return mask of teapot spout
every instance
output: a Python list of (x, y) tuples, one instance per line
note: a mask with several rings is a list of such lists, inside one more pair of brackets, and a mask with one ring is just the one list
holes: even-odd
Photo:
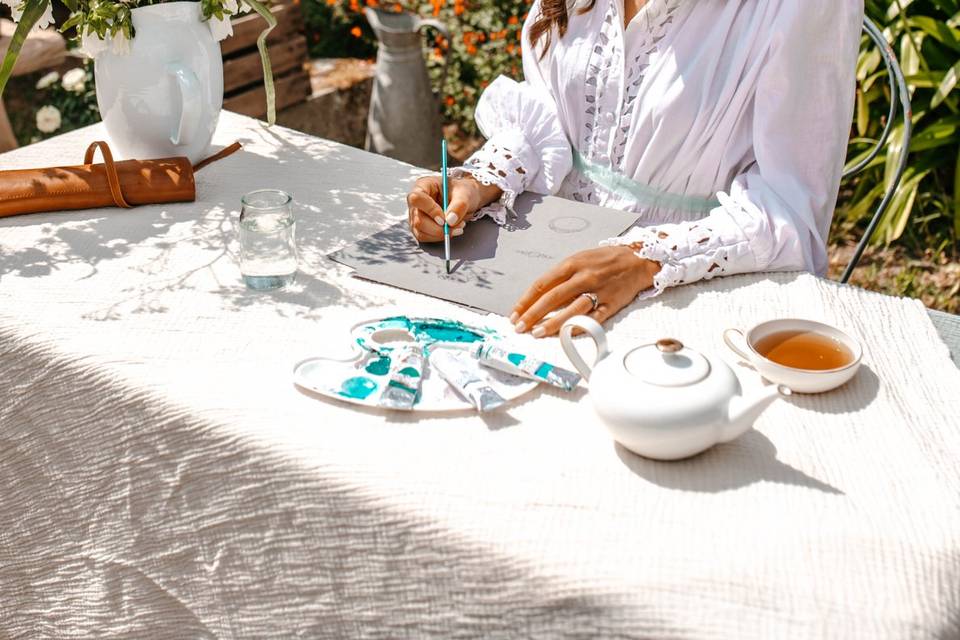
[(773, 401), (782, 396), (787, 397), (792, 395), (792, 391), (784, 385), (775, 385), (766, 388), (748, 397), (742, 396), (737, 396), (731, 399), (728, 408), (728, 422), (722, 431), (721, 442), (728, 442), (738, 437), (750, 429), (759, 416)]

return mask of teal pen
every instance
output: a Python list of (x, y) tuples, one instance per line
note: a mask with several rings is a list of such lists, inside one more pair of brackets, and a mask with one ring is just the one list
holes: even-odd
[(449, 225), (446, 219), (448, 206), (447, 163), (447, 144), (446, 140), (442, 140), (442, 155), (441, 160), (442, 182), (442, 201), (444, 220), (443, 228), (444, 234), (445, 266), (446, 274), (450, 274), (450, 232)]

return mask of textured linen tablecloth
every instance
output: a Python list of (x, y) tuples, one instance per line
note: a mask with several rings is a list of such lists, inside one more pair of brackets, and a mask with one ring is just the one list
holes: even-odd
[[(225, 112), (215, 143), (244, 142), (245, 150), (200, 172), (196, 203), (18, 217), (0, 221), (0, 629), (1, 637), (312, 638), (377, 637), (954, 638), (960, 635), (960, 376), (921, 305), (797, 274), (732, 277), (680, 288), (634, 306), (609, 327), (613, 348), (668, 335), (726, 358), (720, 330), (779, 316), (808, 316), (843, 326), (865, 342), (864, 367), (852, 383), (828, 395), (796, 397), (770, 406), (747, 435), (692, 459), (669, 464), (642, 459), (614, 446), (594, 415), (585, 389), (570, 396), (541, 390), (501, 415), (414, 416), (357, 411), (301, 393), (291, 383), (292, 365), (303, 357), (345, 349), (344, 328), (385, 308), (476, 318), (453, 305), (355, 279), (323, 255), (404, 216), (403, 193), (419, 169)], [(241, 193), (260, 187), (285, 188), (297, 199), (303, 268), (295, 288), (272, 294), (245, 291), (234, 258), (232, 222)], [(72, 163), (102, 130), (94, 127), (0, 156), (2, 168)], [(737, 367), (745, 387), (760, 384), (747, 368)], [(555, 340), (539, 347), (560, 359)]]

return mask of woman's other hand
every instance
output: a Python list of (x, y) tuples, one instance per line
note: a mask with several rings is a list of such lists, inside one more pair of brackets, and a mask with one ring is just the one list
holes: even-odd
[[(639, 293), (653, 285), (653, 278), (660, 269), (659, 263), (637, 257), (631, 247), (615, 246), (587, 250), (577, 253), (558, 264), (534, 282), (518, 301), (510, 319), (519, 334), (531, 330), (536, 338), (555, 335), (568, 318), (578, 315), (587, 315), (602, 323), (633, 301)], [(596, 309), (590, 296), (596, 296), (597, 303)], [(545, 319), (552, 311), (557, 313)]]
[(484, 185), (472, 177), (454, 178), (448, 180), (448, 208), (445, 213), (442, 208), (442, 189), (440, 176), (429, 176), (418, 179), (407, 196), (409, 225), (414, 236), (419, 242), (442, 242), (444, 219), (450, 225), (451, 236), (463, 235), (466, 219), (482, 207), (498, 199), (502, 192), (497, 186)]

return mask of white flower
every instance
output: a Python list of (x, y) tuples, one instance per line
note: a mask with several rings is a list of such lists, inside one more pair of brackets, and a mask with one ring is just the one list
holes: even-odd
[(49, 87), (55, 83), (60, 79), (59, 73), (55, 71), (51, 71), (39, 79), (36, 84), (36, 89), (41, 90), (45, 89)]
[(209, 28), (215, 40), (219, 42), (232, 35), (233, 35), (233, 27), (228, 15), (223, 21), (212, 16), (208, 21)]
[(62, 87), (68, 91), (78, 93), (82, 93), (86, 87), (86, 73), (84, 69), (80, 68), (75, 68), (66, 72), (62, 79)]
[(249, 12), (253, 8), (240, 0), (223, 0), (222, 5), (225, 14), (233, 15), (237, 15)]
[(101, 53), (109, 48), (109, 41), (101, 39), (96, 33), (86, 33), (82, 36), (79, 51), (86, 56), (90, 58), (95, 58)]
[(131, 41), (126, 37), (122, 31), (119, 31), (110, 37), (110, 49), (112, 54), (119, 55), (125, 55), (130, 53), (131, 49)]
[(47, 105), (42, 107), (37, 111), (36, 118), (36, 125), (38, 130), (44, 133), (51, 133), (59, 129), (62, 123), (60, 111), (55, 106)]
[[(46, 28), (54, 22), (52, 10), (52, 2), (48, 2), (45, 11), (35, 24), (33, 25), (32, 30), (38, 30)], [(24, 2), (19, 2), (16, 0), (4, 0), (3, 4), (7, 4), (11, 9), (12, 21), (18, 24), (22, 18)]]

